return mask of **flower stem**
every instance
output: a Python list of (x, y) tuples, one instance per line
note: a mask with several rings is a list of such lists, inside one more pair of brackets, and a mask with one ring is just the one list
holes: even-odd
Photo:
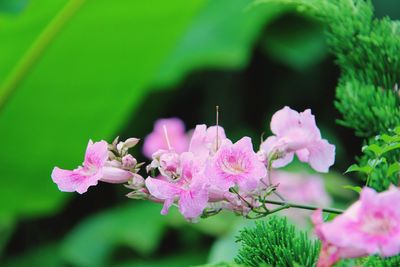
[(293, 203), (280, 201), (270, 200), (264, 200), (265, 203), (277, 205), (283, 206), (282, 207), (275, 210), (271, 210), (274, 212), (279, 211), (283, 209), (294, 208), (310, 210), (315, 210), (320, 209), (324, 212), (332, 213), (336, 214), (340, 214), (344, 212), (344, 211), (340, 209), (330, 208), (323, 208), (315, 206), (310, 205), (306, 205)]

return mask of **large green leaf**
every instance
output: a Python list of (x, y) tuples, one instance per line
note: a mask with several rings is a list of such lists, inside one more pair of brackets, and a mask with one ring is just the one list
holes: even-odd
[(217, 1), (211, 1), (202, 10), (192, 23), (179, 43), (161, 67), (155, 80), (156, 85), (161, 86), (168, 86), (180, 80), (186, 74), (194, 69), (207, 68), (243, 68), (249, 59), (255, 42), (260, 36), (263, 28), (266, 23), (270, 22), (290, 7), (282, 5), (273, 5), (275, 4), (261, 5), (256, 8), (250, 8), (251, 1), (245, 0), (219, 0)]
[(52, 166), (72, 167), (80, 164), (88, 139), (111, 139), (148, 91), (148, 86), (163, 59), (167, 56), (193, 17), (203, 5), (203, 0), (182, 1), (176, 0), (164, 1), (160, 0), (138, 1), (123, 0), (113, 1), (56, 0), (50, 1), (39, 0), (31, 1), (25, 10), (18, 16), (0, 16), (0, 49), (1, 53), (0, 68), (0, 148), (0, 217), (9, 217), (51, 211), (59, 207), (66, 195), (59, 192), (50, 179)]
[(26, 5), (28, 1), (29, 0), (0, 0), (0, 13), (7, 13), (14, 14), (22, 11)]
[(166, 217), (160, 215), (161, 205), (148, 202), (140, 202), (107, 211), (91, 217), (81, 222), (66, 238), (62, 245), (62, 256), (69, 262), (76, 266), (83, 266), (87, 267), (96, 266), (107, 266), (109, 256), (113, 249), (120, 245), (128, 246), (137, 252), (143, 255), (147, 255), (153, 252), (157, 247), (161, 239), (166, 226)]

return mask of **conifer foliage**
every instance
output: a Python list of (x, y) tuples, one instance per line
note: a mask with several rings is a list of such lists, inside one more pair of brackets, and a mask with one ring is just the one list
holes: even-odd
[(320, 248), (320, 244), (318, 240), (313, 241), (308, 238), (308, 233), (297, 231), (293, 225), (289, 224), (285, 218), (272, 216), (266, 221), (256, 222), (256, 227), (242, 230), (237, 241), (242, 245), (238, 255), (234, 261), (245, 266), (258, 266), (262, 265), (271, 266), (283, 266), (294, 267), (299, 266), (310, 267), (315, 266)]

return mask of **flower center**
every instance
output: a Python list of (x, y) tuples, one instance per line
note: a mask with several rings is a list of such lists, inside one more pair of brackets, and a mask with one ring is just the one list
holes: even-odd
[(241, 160), (233, 156), (229, 156), (223, 160), (221, 166), (223, 171), (230, 174), (240, 174), (244, 172), (245, 172), (245, 168), (243, 165)]
[(391, 220), (387, 218), (379, 216), (380, 217), (372, 217), (366, 218), (362, 226), (362, 230), (367, 233), (369, 234), (382, 235), (386, 235), (390, 233), (393, 228), (393, 224)]

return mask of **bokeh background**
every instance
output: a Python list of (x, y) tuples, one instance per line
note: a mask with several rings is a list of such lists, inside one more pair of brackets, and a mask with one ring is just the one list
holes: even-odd
[[(244, 135), (251, 136), (257, 146), (262, 132), (269, 133), (269, 121), (272, 113), (286, 105), (300, 111), (311, 108), (325, 137), (337, 146), (337, 157), (333, 172), (325, 177), (327, 189), (336, 199), (336, 206), (344, 205), (353, 196), (341, 188), (341, 184), (358, 181), (340, 175), (360, 152), (361, 141), (353, 136), (353, 132), (334, 123), (340, 117), (333, 104), (336, 84), (339, 72), (325, 45), (322, 26), (316, 21), (295, 12), (291, 8), (271, 4), (252, 7), (250, 0), (150, 0), (142, 1), (120, 0), (0, 0), (0, 266), (74, 266), (78, 267), (125, 266), (188, 266), (232, 258), (235, 253), (234, 237), (242, 226), (252, 223), (226, 213), (194, 224), (186, 223), (176, 211), (167, 216), (160, 216), (160, 205), (127, 199), (124, 195), (129, 192), (125, 187), (105, 184), (93, 187), (84, 195), (59, 192), (49, 177), (53, 167), (73, 168), (81, 163), (88, 139), (112, 141), (117, 134), (122, 138), (143, 137), (152, 130), (153, 123), (157, 118), (176, 117), (183, 118), (189, 130), (199, 123), (214, 124), (216, 104), (220, 106), (220, 124), (224, 126), (229, 137), (235, 140)], [(400, 18), (400, 2), (396, 0), (375, 0), (376, 15), (388, 15), (394, 19)], [(140, 147), (132, 152), (144, 162)]]

